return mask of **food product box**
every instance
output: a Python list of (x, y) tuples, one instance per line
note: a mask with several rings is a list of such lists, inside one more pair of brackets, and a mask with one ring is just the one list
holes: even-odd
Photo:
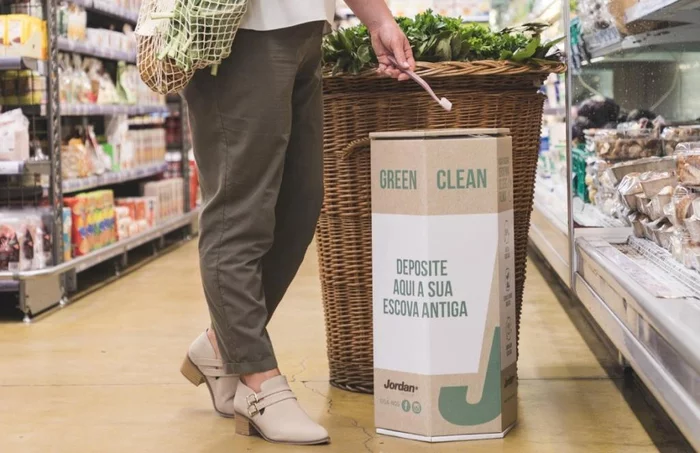
[(378, 433), (422, 441), (435, 442), (503, 437), (516, 421), (517, 399), (512, 171), (512, 141), (507, 129), (457, 129), (372, 134), (371, 165), (372, 196), (374, 361), (375, 422)]
[(72, 257), (71, 233), (72, 231), (72, 213), (70, 208), (64, 207), (62, 211), (62, 221), (63, 229), (62, 233), (63, 247), (63, 257), (64, 261), (70, 261)]
[(39, 59), (46, 59), (47, 45), (45, 24), (41, 19), (23, 14), (12, 14), (6, 16), (5, 39), (6, 44), (5, 51), (6, 56), (27, 57)]

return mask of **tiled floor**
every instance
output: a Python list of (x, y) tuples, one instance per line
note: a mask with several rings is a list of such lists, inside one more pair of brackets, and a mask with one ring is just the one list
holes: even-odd
[(214, 415), (206, 389), (193, 387), (179, 375), (179, 366), (189, 342), (208, 324), (197, 268), (196, 243), (191, 243), (105, 288), (29, 326), (10, 320), (0, 323), (0, 452), (5, 453), (208, 453), (302, 451), (347, 452), (471, 452), (564, 453), (593, 452), (638, 453), (677, 450), (673, 441), (654, 443), (619, 389), (621, 380), (610, 379), (535, 266), (530, 265), (521, 343), (519, 423), (506, 439), (458, 444), (429, 445), (373, 435), (372, 397), (339, 391), (328, 386), (323, 319), (315, 256), (313, 250), (270, 328), (283, 371), (291, 378), (293, 388), (312, 416), (329, 428), (333, 441), (328, 447), (281, 447), (234, 435), (234, 422)]

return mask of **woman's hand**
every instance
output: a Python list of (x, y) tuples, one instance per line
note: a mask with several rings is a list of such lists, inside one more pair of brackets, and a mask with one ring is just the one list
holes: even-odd
[(399, 80), (407, 80), (410, 78), (390, 61), (389, 56), (393, 56), (395, 60), (402, 69), (415, 70), (415, 63), (411, 47), (408, 40), (403, 32), (392, 18), (369, 30), (371, 36), (372, 44), (378, 59), (379, 63), (378, 71), (388, 75)]

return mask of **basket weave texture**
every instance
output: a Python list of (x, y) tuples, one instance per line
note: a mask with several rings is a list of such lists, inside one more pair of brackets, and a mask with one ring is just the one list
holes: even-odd
[(449, 128), (509, 128), (513, 139), (515, 261), (517, 328), (519, 332), (526, 264), (528, 234), (538, 156), (544, 97), (537, 91), (549, 73), (563, 71), (563, 65), (557, 64), (535, 68), (502, 61), (419, 63), (416, 72), (428, 81), (438, 95), (448, 98), (454, 105), (452, 112), (444, 112), (417, 84), (410, 82), (398, 83), (369, 71), (353, 76), (324, 74), (324, 171), (325, 199), (317, 230), (317, 242), (325, 318), (331, 385), (347, 390), (371, 394), (373, 390), (372, 251), (369, 132)]

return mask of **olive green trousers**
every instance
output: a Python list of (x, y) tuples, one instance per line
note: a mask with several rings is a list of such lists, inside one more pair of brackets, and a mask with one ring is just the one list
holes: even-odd
[(235, 374), (249, 374), (276, 369), (277, 364), (266, 326), (296, 274), (314, 234), (323, 199), (323, 129), (321, 54), (321, 43), (325, 23), (315, 22), (279, 30), (267, 31), (240, 30), (234, 42), (230, 57), (223, 61), (215, 77), (210, 70), (200, 70), (182, 93), (188, 106), (195, 156), (199, 171), (204, 204), (201, 215), (199, 246), (201, 274), (212, 321), (227, 372)]

